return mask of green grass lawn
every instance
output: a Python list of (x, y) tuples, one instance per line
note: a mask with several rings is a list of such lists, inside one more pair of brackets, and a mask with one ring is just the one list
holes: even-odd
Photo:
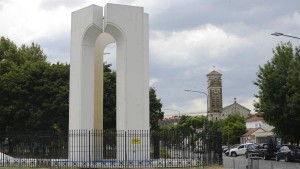
[(0, 167), (0, 169), (50, 169), (48, 168), (42, 168), (28, 167)]

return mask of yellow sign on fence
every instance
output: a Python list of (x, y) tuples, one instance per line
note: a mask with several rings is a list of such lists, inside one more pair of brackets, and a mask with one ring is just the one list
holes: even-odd
[(140, 144), (141, 142), (140, 138), (132, 138), (132, 141), (131, 139), (132, 144)]

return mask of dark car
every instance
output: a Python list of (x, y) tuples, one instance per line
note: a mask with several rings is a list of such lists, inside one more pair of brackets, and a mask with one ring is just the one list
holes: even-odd
[(222, 152), (225, 153), (227, 149), (228, 151), (229, 147), (227, 146), (222, 146)]
[(255, 156), (259, 156), (260, 154), (260, 152), (259, 145), (255, 144), (253, 144), (249, 145), (246, 149), (246, 153), (245, 154), (246, 158)]
[(258, 149), (260, 150), (259, 155), (261, 158), (262, 156), (264, 160), (269, 160), (267, 159), (274, 158), (276, 156), (276, 152), (278, 151), (281, 146), (277, 146), (273, 144), (267, 143), (264, 143), (260, 144)]
[(283, 159), (287, 162), (289, 161), (300, 160), (300, 149), (299, 149), (292, 145), (282, 145), (281, 147), (276, 154), (276, 161), (278, 161), (282, 159)]

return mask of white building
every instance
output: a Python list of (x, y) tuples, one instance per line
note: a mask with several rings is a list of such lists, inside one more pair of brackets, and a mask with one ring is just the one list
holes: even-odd
[(272, 133), (273, 126), (271, 126), (264, 122), (263, 118), (256, 115), (253, 115), (246, 120), (246, 124), (247, 132), (241, 136), (240, 140), (241, 144), (244, 143), (248, 142), (257, 143), (264, 143), (272, 141), (273, 142), (278, 140), (274, 135), (273, 131)]
[(247, 129), (254, 128), (261, 128), (265, 130), (266, 131), (270, 131), (275, 127), (268, 125), (268, 124), (264, 122), (263, 118), (256, 115), (254, 115), (252, 116), (246, 120), (246, 127)]

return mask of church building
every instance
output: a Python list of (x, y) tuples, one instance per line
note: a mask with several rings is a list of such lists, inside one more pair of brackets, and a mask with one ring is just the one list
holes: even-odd
[(236, 113), (246, 118), (250, 116), (250, 110), (241, 105), (236, 102), (236, 98), (234, 98), (234, 103), (223, 108), (222, 95), (222, 74), (218, 72), (214, 69), (213, 71), (207, 74), (208, 81), (208, 92), (207, 90), (208, 96), (208, 105), (207, 116), (209, 120), (217, 120), (226, 118), (228, 115)]

